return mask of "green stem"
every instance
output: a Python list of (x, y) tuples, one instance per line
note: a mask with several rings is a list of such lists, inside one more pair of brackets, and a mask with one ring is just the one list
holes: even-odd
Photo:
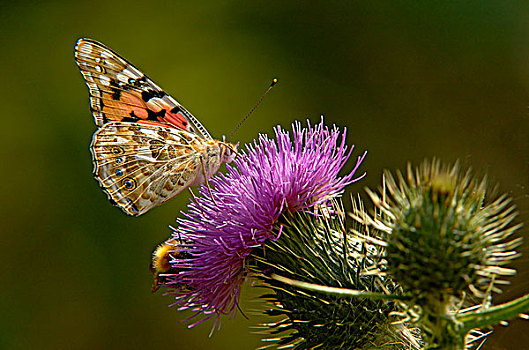
[(457, 321), (461, 322), (462, 326), (460, 332), (466, 334), (472, 329), (481, 328), (494, 325), (502, 321), (510, 320), (519, 317), (521, 314), (529, 312), (529, 294), (525, 295), (512, 301), (491, 307), (484, 311), (479, 311), (466, 313), (456, 316)]
[(292, 279), (275, 274), (271, 274), (269, 277), (280, 282), (302, 289), (324, 293), (330, 295), (356, 297), (363, 297), (373, 299), (407, 300), (409, 300), (411, 296), (405, 295), (389, 295), (381, 293), (375, 293), (363, 291), (344, 288), (332, 287), (315, 284)]

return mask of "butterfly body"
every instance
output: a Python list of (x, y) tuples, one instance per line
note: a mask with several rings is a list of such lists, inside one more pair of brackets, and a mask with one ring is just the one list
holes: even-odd
[(130, 215), (137, 216), (172, 198), (191, 186), (199, 185), (216, 172), (223, 162), (230, 162), (235, 156), (236, 146), (231, 144), (213, 139), (197, 119), (175, 100), (131, 64), (102, 44), (90, 39), (80, 39), (77, 44), (75, 54), (76, 61), (89, 88), (91, 108), (95, 122), (99, 129), (94, 133), (90, 149), (94, 165), (94, 175), (112, 202)]

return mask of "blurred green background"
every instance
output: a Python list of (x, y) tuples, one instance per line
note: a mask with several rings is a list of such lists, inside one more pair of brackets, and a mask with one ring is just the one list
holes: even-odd
[[(189, 330), (180, 320), (190, 315), (167, 307), (172, 298), (150, 293), (152, 279), (148, 267), (152, 248), (170, 234), (169, 228), (188, 200), (187, 193), (141, 217), (132, 219), (110, 204), (91, 175), (92, 167), (88, 146), (95, 128), (89, 109), (87, 89), (73, 59), (74, 44), (80, 36), (100, 40), (131, 61), (195, 114), (216, 138), (229, 133), (277, 75), (281, 82), (235, 136), (243, 145), (278, 124), (288, 127), (293, 120), (318, 120), (323, 113), (327, 123), (348, 127), (348, 144), (355, 144), (358, 151), (369, 150), (361, 170), (367, 171), (366, 179), (348, 189), (353, 192), (380, 183), (382, 168), (403, 169), (408, 160), (415, 164), (432, 155), (450, 162), (461, 159), (463, 164), (488, 175), (501, 191), (509, 193), (519, 207), (521, 221), (529, 222), (529, 18), (529, 3), (522, 1), (397, 2), (295, 1), (109, 1), (67, 2), (56, 1), (4, 2), (0, 3), (0, 45), (2, 134), (0, 151), (2, 158), (1, 244), (0, 349), (152, 349), (251, 349), (260, 345), (260, 337), (249, 332), (258, 321), (254, 316), (223, 320), (222, 328), (208, 339), (211, 323)], [(509, 327), (498, 327), (482, 349), (519, 349), (529, 345), (529, 321), (513, 321)], [(496, 301), (508, 300), (529, 291), (528, 241), (522, 249), (525, 257), (517, 262), (519, 273)], [(242, 308), (247, 311), (261, 305), (252, 298), (256, 293), (247, 283)]]

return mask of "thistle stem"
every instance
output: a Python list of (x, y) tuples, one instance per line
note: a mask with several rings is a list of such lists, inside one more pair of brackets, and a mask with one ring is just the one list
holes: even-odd
[(472, 329), (481, 328), (493, 325), (505, 320), (509, 320), (517, 318), (521, 314), (529, 312), (529, 294), (526, 295), (511, 301), (499, 305), (493, 306), (484, 311), (480, 310), (475, 312), (471, 312), (465, 313), (456, 317), (457, 321), (462, 323), (461, 332), (465, 334)]

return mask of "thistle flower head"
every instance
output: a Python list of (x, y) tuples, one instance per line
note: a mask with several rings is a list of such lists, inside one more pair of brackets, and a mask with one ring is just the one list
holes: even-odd
[(358, 180), (353, 176), (366, 154), (359, 156), (353, 170), (345, 177), (337, 177), (339, 172), (351, 154), (352, 148), (348, 151), (345, 142), (345, 131), (342, 135), (337, 128), (329, 129), (322, 122), (313, 127), (309, 124), (304, 128), (297, 121), (293, 126), (292, 135), (279, 127), (275, 128), (275, 141), (263, 134), (234, 160), (234, 166), (227, 166), (227, 173), (214, 176), (209, 182), (211, 189), (204, 185), (199, 189), (200, 195), (189, 205), (184, 219), (178, 220), (179, 226), (175, 229), (174, 238), (186, 242), (177, 248), (189, 258), (173, 259), (171, 271), (176, 273), (164, 275), (164, 287), (168, 287), (170, 292), (176, 295), (177, 303), (184, 309), (189, 309), (207, 316), (201, 320), (217, 315), (234, 313), (241, 287), (244, 280), (245, 260), (254, 248), (261, 246), (267, 239), (278, 239), (277, 234), (272, 234), (272, 228), (281, 214), (286, 211), (293, 212), (307, 210), (312, 207), (342, 193), (344, 186)]

